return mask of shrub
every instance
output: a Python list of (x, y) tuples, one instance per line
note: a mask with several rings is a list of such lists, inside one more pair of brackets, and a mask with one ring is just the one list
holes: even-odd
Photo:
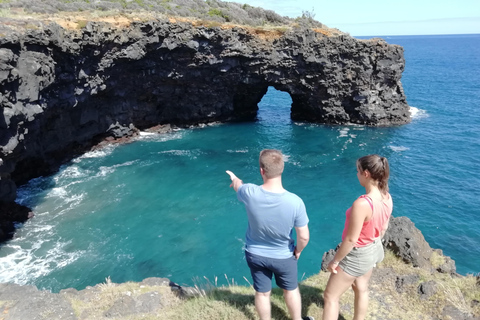
[(54, 13), (60, 11), (104, 11), (102, 12), (127, 10), (137, 12), (143, 10), (147, 10), (152, 13), (160, 13), (171, 16), (190, 17), (218, 22), (228, 22), (243, 25), (256, 26), (280, 26), (291, 25), (295, 23), (303, 27), (316, 28), (322, 28), (322, 24), (314, 19), (314, 15), (313, 11), (304, 11), (301, 17), (294, 19), (287, 17), (283, 17), (271, 10), (266, 10), (262, 8), (234, 2), (228, 2), (217, 0), (105, 0), (0, 0), (0, 8), (21, 8), (30, 13)]
[(208, 11), (208, 15), (214, 17), (212, 16), (217, 16), (222, 18), (226, 20), (225, 21), (229, 22), (230, 21), (230, 17), (221, 10), (219, 9), (211, 9)]
[(77, 21), (77, 27), (78, 29), (82, 29), (85, 28), (88, 22), (87, 20), (81, 20)]

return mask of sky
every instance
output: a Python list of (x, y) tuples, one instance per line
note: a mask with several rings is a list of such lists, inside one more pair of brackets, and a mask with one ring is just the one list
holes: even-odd
[(302, 15), (302, 12), (307, 11), (313, 14), (315, 19), (331, 28), (336, 28), (353, 36), (415, 35), (446, 34), (464, 34), (473, 33), (480, 34), (480, 0), (405, 0), (401, 1), (379, 0), (274, 0), (227, 0), (271, 10), (281, 15), (294, 18)]

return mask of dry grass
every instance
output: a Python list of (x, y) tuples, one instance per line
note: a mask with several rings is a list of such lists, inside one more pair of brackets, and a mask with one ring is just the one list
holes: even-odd
[[(288, 25), (280, 26), (267, 25), (255, 27), (230, 23), (223, 23), (216, 21), (187, 17), (171, 17), (158, 12), (140, 11), (132, 13), (122, 13), (114, 11), (94, 11), (72, 12), (64, 12), (52, 14), (40, 14), (26, 13), (22, 8), (13, 8), (0, 10), (0, 17), (4, 17), (21, 20), (41, 21), (46, 24), (53, 22), (68, 30), (79, 30), (85, 27), (89, 21), (102, 22), (107, 23), (117, 28), (128, 28), (132, 22), (142, 22), (158, 20), (167, 20), (172, 23), (176, 23), (180, 22), (189, 23), (196, 27), (202, 26), (210, 28), (218, 27), (224, 29), (229, 29), (237, 27), (247, 30), (247, 32), (265, 41), (272, 41), (281, 37), (288, 31), (298, 27), (298, 23), (292, 23)], [(311, 29), (326, 36), (333, 36), (343, 34), (339, 30), (326, 27)]]
[[(422, 319), (442, 319), (443, 308), (447, 305), (452, 305), (464, 313), (479, 316), (480, 308), (471, 303), (475, 300), (480, 301), (480, 290), (473, 275), (455, 278), (448, 275), (413, 267), (404, 263), (392, 253), (387, 251), (385, 260), (373, 274), (370, 287), (370, 299), (367, 320), (397, 319), (401, 320)], [(103, 319), (105, 312), (122, 296), (136, 297), (142, 294), (156, 292), (163, 307), (155, 314), (141, 314), (128, 316), (120, 319), (171, 319), (180, 320), (221, 319), (244, 320), (258, 319), (254, 304), (254, 289), (250, 286), (243, 286), (226, 276), (228, 285), (217, 287), (217, 279), (210, 280), (206, 278), (194, 280), (197, 296), (181, 298), (176, 291), (167, 286), (142, 286), (138, 283), (113, 284), (108, 277), (104, 283), (96, 286), (88, 299), (72, 296), (68, 297), (78, 317), (87, 315), (91, 318)], [(312, 315), (317, 319), (321, 319), (323, 311), (323, 293), (330, 275), (324, 271), (303, 280), (300, 285), (303, 306), (302, 315)], [(272, 291), (272, 317), (278, 320), (289, 319), (288, 311), (284, 302), (282, 290), (277, 288)], [(353, 290), (349, 289), (341, 298), (341, 315), (346, 319), (353, 318)], [(436, 292), (428, 298), (422, 298), (418, 293), (418, 284), (428, 281), (436, 281)], [(397, 276), (417, 275), (419, 280), (404, 287), (402, 292), (398, 292), (394, 282)], [(239, 279), (241, 284), (249, 283), (248, 279)]]
[(434, 251), (431, 256), (430, 259), (430, 261), (432, 265), (435, 269), (439, 268), (441, 265), (445, 264), (446, 261), (443, 255), (438, 254), (436, 251)]

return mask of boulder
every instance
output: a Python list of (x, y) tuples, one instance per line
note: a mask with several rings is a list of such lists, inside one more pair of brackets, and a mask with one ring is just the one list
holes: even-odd
[[(402, 258), (405, 262), (410, 263), (415, 267), (430, 269), (445, 273), (454, 274), (456, 273), (456, 269), (454, 260), (447, 256), (444, 256), (442, 250), (433, 250), (425, 239), (421, 232), (408, 217), (391, 217), (387, 232), (382, 240), (384, 247), (392, 251), (398, 256)], [(432, 265), (432, 256), (434, 251), (444, 262), (437, 266)]]

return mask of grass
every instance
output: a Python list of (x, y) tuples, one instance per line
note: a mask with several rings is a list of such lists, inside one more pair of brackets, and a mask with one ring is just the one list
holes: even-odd
[(433, 252), (430, 258), (430, 261), (432, 265), (435, 269), (437, 269), (444, 264), (445, 264), (446, 261), (443, 255), (438, 254), (436, 251), (433, 251)]
[[(173, 23), (184, 22), (189, 23), (195, 27), (202, 26), (210, 28), (221, 27), (219, 28), (228, 29), (236, 27), (243, 28), (253, 35), (263, 40), (271, 41), (279, 38), (287, 32), (300, 27), (298, 23), (294, 21), (284, 25), (276, 25), (264, 24), (260, 26), (245, 25), (231, 22), (221, 22), (204, 18), (169, 16), (163, 13), (143, 10), (138, 10), (134, 12), (125, 12), (116, 10), (96, 11), (68, 12), (61, 12), (53, 14), (26, 13), (22, 8), (12, 8), (8, 9), (0, 9), (0, 17), (21, 20), (42, 21), (47, 24), (54, 21), (65, 29), (74, 30), (80, 30), (84, 28), (89, 21), (106, 22), (117, 28), (128, 28), (132, 22), (136, 21), (143, 22), (159, 20), (167, 20)], [(317, 33), (327, 36), (336, 36), (344, 33), (338, 30), (324, 26), (321, 28), (311, 28)], [(208, 12), (210, 16), (221, 16), (228, 21), (228, 17), (219, 9), (212, 9)]]
[(79, 20), (75, 23), (77, 23), (77, 27), (78, 29), (82, 29), (85, 28), (88, 22), (87, 20)]
[[(475, 276), (471, 275), (455, 277), (414, 267), (403, 262), (388, 250), (384, 261), (374, 272), (370, 285), (370, 300), (367, 319), (372, 320), (397, 319), (401, 320), (422, 319), (444, 319), (442, 313), (445, 306), (450, 305), (467, 314), (480, 316), (480, 306), (473, 301), (480, 301), (480, 290)], [(120, 284), (113, 284), (108, 277), (105, 282), (93, 288), (88, 299), (81, 299), (76, 295), (67, 295), (77, 316), (86, 315), (90, 318), (102, 318), (104, 313), (121, 297), (127, 295), (134, 298), (145, 293), (153, 293), (158, 295), (162, 305), (160, 311), (150, 314), (136, 314), (118, 319), (173, 319), (177, 320), (214, 319), (248, 320), (257, 319), (254, 302), (254, 290), (251, 285), (247, 286), (238, 285), (233, 279), (227, 279), (228, 285), (217, 287), (217, 279), (194, 279), (196, 295), (183, 297), (167, 286), (146, 286), (131, 282)], [(317, 319), (321, 319), (323, 311), (323, 293), (329, 277), (329, 273), (321, 272), (302, 281), (299, 285), (302, 297), (302, 315), (312, 315)], [(272, 289), (272, 318), (278, 320), (289, 319), (288, 311), (283, 299), (283, 293), (280, 288)], [(340, 319), (352, 319), (353, 313), (354, 291), (350, 289), (342, 296), (340, 305), (341, 315)], [(427, 281), (436, 281), (436, 292), (427, 299), (419, 297), (417, 285)], [(417, 275), (420, 281), (405, 286), (404, 291), (398, 292), (395, 286), (396, 276)], [(249, 279), (239, 279), (241, 283), (250, 284)]]

